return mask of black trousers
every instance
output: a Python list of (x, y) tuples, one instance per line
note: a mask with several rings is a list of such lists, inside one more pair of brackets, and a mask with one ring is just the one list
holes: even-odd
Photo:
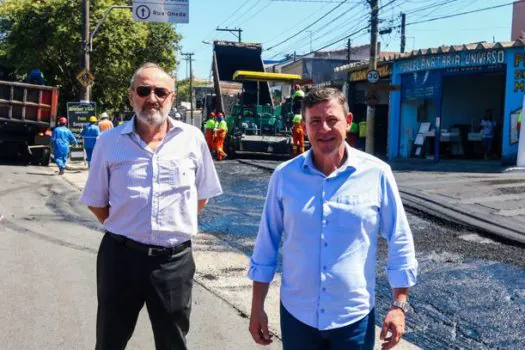
[(195, 266), (191, 246), (174, 255), (151, 257), (145, 253), (126, 246), (105, 233), (101, 243), (97, 259), (97, 289), (98, 303), (96, 337), (96, 350), (113, 350), (124, 349), (132, 335), (141, 309), (146, 304), (153, 330), (156, 349), (187, 349), (186, 342), (186, 335), (189, 330), (189, 323), (191, 308), (191, 296)]

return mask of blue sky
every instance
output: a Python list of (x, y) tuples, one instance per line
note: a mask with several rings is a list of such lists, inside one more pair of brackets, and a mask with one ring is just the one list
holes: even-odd
[[(289, 53), (301, 54), (316, 50), (345, 36), (365, 26), (369, 17), (369, 7), (364, 0), (348, 0), (319, 22), (310, 26), (315, 21), (340, 4), (343, 0), (190, 0), (190, 24), (177, 24), (177, 31), (184, 36), (181, 43), (183, 52), (194, 52), (193, 70), (195, 77), (209, 80), (212, 54), (212, 46), (201, 41), (226, 40), (237, 40), (232, 33), (215, 31), (216, 27), (243, 28), (242, 41), (262, 43), (264, 51), (263, 59), (278, 59)], [(511, 34), (512, 5), (501, 8), (430, 22), (406, 26), (406, 50), (483, 41), (509, 41)], [(400, 12), (407, 12), (407, 23), (498, 5), (510, 3), (512, 0), (392, 0), (380, 0), (380, 5), (385, 6), (380, 10), (381, 28), (400, 25)], [(380, 39), (383, 51), (399, 51), (400, 43), (399, 29), (394, 29), (392, 34), (382, 35)], [(370, 35), (366, 30), (351, 37), (353, 46), (363, 45), (370, 41)], [(185, 62), (181, 60), (177, 74), (179, 79), (187, 78), (188, 70)], [(286, 38), (304, 29), (299, 35), (280, 45), (273, 47)], [(329, 47), (330, 48), (342, 48), (346, 46), (346, 39)]]

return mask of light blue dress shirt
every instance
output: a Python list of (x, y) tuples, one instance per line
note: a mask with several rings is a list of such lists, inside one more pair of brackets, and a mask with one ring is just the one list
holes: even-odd
[(134, 126), (134, 119), (100, 135), (96, 143), (88, 178), (80, 201), (87, 206), (104, 207), (110, 204), (109, 216), (104, 222), (105, 229), (116, 234), (122, 235), (141, 243), (168, 247), (177, 245), (190, 239), (197, 234), (198, 227), (197, 218), (198, 200), (205, 199), (220, 195), (222, 191), (210, 152), (201, 131), (193, 126), (168, 118), (170, 129), (156, 149), (152, 151), (136, 132)]
[(387, 275), (392, 288), (412, 287), (416, 282), (417, 266), (412, 235), (391, 169), (387, 164), (374, 157), (346, 145), (347, 159), (343, 165), (327, 177), (317, 169), (313, 163), (311, 150), (279, 166), (272, 175), (248, 275), (251, 280), (262, 282), (271, 282), (278, 266), (279, 248), (282, 240), (282, 270), (281, 301), (286, 309), (298, 320), (312, 327), (322, 330), (334, 329), (354, 323), (365, 317), (374, 307), (375, 300), (376, 256), (378, 233), (382, 234), (388, 242)]

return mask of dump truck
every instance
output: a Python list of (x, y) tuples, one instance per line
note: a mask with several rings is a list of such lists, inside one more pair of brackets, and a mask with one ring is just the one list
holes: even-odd
[(292, 152), (291, 126), (284, 121), (291, 118), (285, 113), (285, 108), (280, 105), (274, 106), (269, 82), (281, 82), (290, 84), (302, 78), (297, 75), (266, 73), (261, 56), (262, 48), (260, 44), (223, 41), (215, 41), (212, 66), (215, 95), (212, 103), (207, 105), (205, 115), (212, 111), (225, 113), (228, 126), (228, 134), (225, 144), (226, 151), (230, 157), (240, 156), (246, 154), (265, 154), (287, 156), (291, 156)]
[(0, 81), (0, 158), (21, 161), (26, 161), (34, 165), (49, 165), (51, 149), (50, 147), (51, 129), (54, 125), (57, 116), (58, 100), (58, 88), (46, 86), (6, 81)]

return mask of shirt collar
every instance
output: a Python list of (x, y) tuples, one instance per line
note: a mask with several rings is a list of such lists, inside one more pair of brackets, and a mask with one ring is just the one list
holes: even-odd
[[(345, 151), (347, 156), (345, 162), (337, 169), (337, 173), (343, 171), (350, 167), (355, 169), (361, 161), (361, 157), (355, 149), (351, 147), (344, 141)], [(316, 167), (313, 161), (313, 153), (312, 149), (311, 149), (301, 155), (304, 157), (303, 167), (308, 167), (315, 170), (320, 171)]]
[[(135, 122), (136, 116), (134, 115), (129, 121), (124, 123), (124, 126), (121, 132), (122, 135), (136, 133)], [(167, 134), (171, 133), (172, 132), (176, 129), (180, 128), (180, 127), (176, 121), (170, 117), (167, 118), (169, 127)]]

